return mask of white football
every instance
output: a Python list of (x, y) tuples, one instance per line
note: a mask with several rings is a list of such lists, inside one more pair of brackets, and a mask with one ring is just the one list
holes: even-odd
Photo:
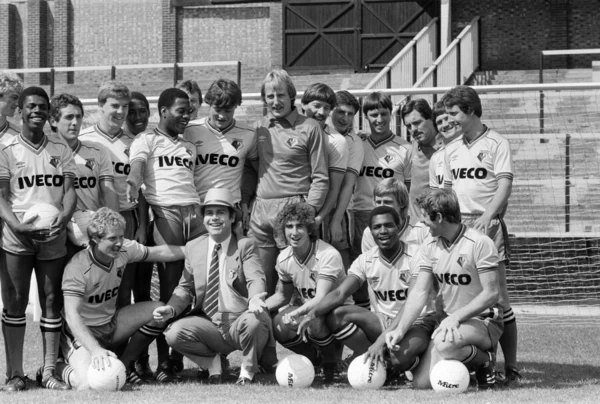
[(469, 372), (464, 364), (456, 360), (442, 360), (435, 364), (430, 373), (430, 380), (433, 390), (439, 393), (446, 393), (457, 394), (465, 392), (469, 385), (470, 377)]
[(353, 388), (364, 390), (374, 389), (373, 390), (381, 388), (384, 384), (386, 380), (386, 372), (385, 363), (379, 362), (376, 369), (376, 362), (368, 360), (365, 364), (364, 359), (365, 353), (352, 361), (348, 368), (348, 381)]
[(87, 229), (92, 218), (95, 212), (88, 210), (81, 210), (75, 212), (67, 225), (67, 235), (70, 241), (75, 245), (80, 247), (84, 247), (89, 245), (89, 240), (87, 232)]
[(302, 355), (292, 354), (281, 360), (278, 364), (276, 370), (276, 378), (279, 385), (295, 388), (303, 388), (310, 387), (314, 379), (315, 374), (312, 362), (306, 357)]
[[(29, 208), (24, 214), (22, 221), (23, 222), (27, 221), (33, 217), (37, 216), (32, 223), (35, 227), (39, 229), (50, 228), (52, 223), (61, 212), (54, 206), (50, 204), (46, 203), (38, 203)], [(57, 234), (42, 241), (44, 242), (48, 242), (55, 239), (59, 235)]]
[(90, 388), (100, 391), (118, 391), (126, 384), (126, 370), (124, 364), (119, 360), (115, 358), (110, 358), (111, 366), (105, 365), (104, 369), (96, 369), (90, 364), (87, 375)]

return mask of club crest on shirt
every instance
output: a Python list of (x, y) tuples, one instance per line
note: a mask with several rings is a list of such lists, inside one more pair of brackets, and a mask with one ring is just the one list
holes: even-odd
[(199, 140), (195, 142), (194, 143), (196, 147), (201, 147), (203, 145), (203, 141), (201, 140)]
[(310, 272), (310, 275), (309, 276), (312, 281), (316, 283), (318, 274), (317, 272)]
[(390, 155), (386, 155), (384, 158), (384, 159), (388, 164), (392, 162), (394, 159), (394, 157)]
[(297, 138), (293, 137), (289, 137), (286, 142), (290, 148), (291, 148), (298, 144), (298, 142)]
[(477, 156), (478, 160), (481, 162), (489, 155), (489, 151), (481, 151)]
[(461, 254), (457, 260), (457, 263), (462, 267), (466, 264), (467, 260), (466, 256), (462, 255)]
[(190, 150), (186, 148), (187, 149), (185, 149), (187, 153), (191, 156), (193, 155), (191, 150)]
[(57, 168), (60, 164), (60, 157), (58, 156), (51, 156), (50, 159), (50, 163), (53, 167)]
[(87, 169), (93, 170), (96, 163), (94, 158), (89, 158), (91, 159), (86, 159), (85, 167), (89, 168)]
[(130, 150), (129, 148), (125, 148), (123, 151), (123, 152), (128, 158), (130, 155)]
[(235, 149), (239, 151), (239, 150), (243, 148), (243, 140), (241, 139), (234, 138), (231, 144)]
[(399, 272), (399, 279), (404, 283), (409, 283), (410, 275), (409, 271), (404, 270)]
[(117, 276), (118, 278), (122, 278), (123, 274), (123, 268), (121, 267), (122, 268), (118, 268), (117, 271)]

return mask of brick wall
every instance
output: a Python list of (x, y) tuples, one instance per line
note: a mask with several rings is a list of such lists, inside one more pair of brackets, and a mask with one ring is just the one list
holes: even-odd
[[(281, 66), (281, 5), (270, 3), (253, 3), (244, 5), (205, 6), (192, 8), (185, 8), (179, 12), (177, 24), (181, 29), (181, 34), (178, 39), (179, 60), (183, 62), (200, 61), (242, 61), (242, 82), (249, 80), (254, 81), (259, 77), (263, 76), (274, 66)], [(213, 78), (219, 78), (216, 74)]]
[[(483, 70), (511, 70), (536, 69), (539, 65), (539, 50), (564, 49), (596, 48), (600, 47), (600, 34), (597, 21), (600, 16), (600, 8), (597, 1), (573, 0), (530, 0), (526, 1), (506, 0), (497, 0), (492, 3), (478, 0), (452, 0), (452, 34), (454, 38), (474, 16), (481, 16), (481, 66)], [(590, 61), (594, 57), (581, 57), (559, 57), (548, 60), (550, 67), (591, 67)]]

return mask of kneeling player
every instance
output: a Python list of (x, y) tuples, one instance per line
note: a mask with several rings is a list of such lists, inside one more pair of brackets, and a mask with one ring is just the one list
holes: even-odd
[[(292, 305), (275, 315), (273, 320), (274, 336), (283, 346), (310, 359), (316, 366), (318, 363), (318, 350), (321, 354), (326, 383), (334, 380), (337, 359), (335, 353), (334, 339), (322, 316), (315, 319), (307, 330), (308, 343), (303, 341), (303, 337), (297, 334), (298, 321), (340, 283), (345, 276), (342, 259), (338, 251), (330, 245), (317, 238), (317, 227), (313, 209), (305, 203), (293, 203), (285, 206), (279, 213), (276, 221), (277, 231), (283, 234), (289, 246), (279, 254), (276, 264), (276, 268), (279, 278), (275, 294), (265, 301), (270, 311), (275, 311), (291, 301), (295, 289), (302, 303), (300, 307)], [(347, 299), (346, 303), (351, 304), (351, 300)]]
[(469, 369), (475, 371), (480, 390), (495, 386), (494, 349), (503, 330), (502, 310), (499, 304), (498, 254), (493, 241), (485, 235), (462, 224), (458, 199), (452, 190), (438, 189), (418, 199), (424, 218), (424, 223), (429, 227), (431, 236), (425, 240), (415, 264), (419, 266), (419, 274), (408, 298), (404, 312), (397, 328), (386, 335), (388, 348), (393, 349), (405, 336), (427, 301), (430, 291), (436, 284), (439, 288), (437, 303), (439, 314), (443, 319), (433, 335), (435, 349), (442, 358), (462, 361)]
[(111, 350), (130, 340), (120, 358), (127, 368), (127, 382), (140, 384), (141, 380), (132, 368), (133, 362), (154, 338), (161, 333), (163, 328), (152, 321), (154, 308), (161, 306), (162, 302), (143, 302), (129, 305), (117, 310), (116, 306), (119, 287), (127, 264), (142, 261), (153, 261), (164, 262), (180, 260), (184, 257), (183, 247), (164, 245), (153, 247), (146, 247), (132, 240), (124, 239), (125, 219), (119, 214), (107, 208), (101, 208), (92, 218), (88, 228), (90, 245), (87, 249), (76, 254), (66, 267), (62, 283), (66, 323), (61, 341), (61, 347), (69, 364), (62, 372), (64, 380), (68, 380), (72, 386), (80, 389), (88, 387), (87, 371), (91, 363), (96, 369), (111, 365), (111, 357), (117, 357)]
[[(400, 237), (400, 218), (395, 210), (386, 206), (374, 208), (369, 219), (369, 225), (378, 246), (359, 256), (348, 271), (348, 275), (336, 289), (330, 293), (306, 315), (299, 327), (299, 332), (304, 332), (312, 320), (327, 313), (327, 324), (333, 332), (334, 337), (342, 342), (354, 351), (354, 356), (364, 353), (378, 338), (402, 309), (407, 295), (411, 276), (409, 268), (411, 257)], [(415, 343), (408, 344), (401, 350), (399, 371), (412, 370), (418, 363), (418, 356), (426, 350), (429, 340), (429, 336), (435, 324), (431, 316), (425, 316), (411, 328), (409, 340), (414, 338)], [(365, 281), (368, 285), (372, 311), (353, 305), (342, 305), (345, 299), (357, 290)]]

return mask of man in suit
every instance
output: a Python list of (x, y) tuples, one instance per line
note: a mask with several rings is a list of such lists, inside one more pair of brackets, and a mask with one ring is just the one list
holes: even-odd
[[(250, 384), (258, 370), (259, 361), (264, 362), (268, 358), (262, 358), (268, 344), (274, 345), (269, 316), (265, 310), (266, 282), (261, 264), (251, 239), (246, 238), (238, 239), (232, 231), (232, 226), (235, 220), (234, 196), (225, 188), (212, 188), (207, 192), (202, 212), (208, 233), (187, 243), (185, 250), (185, 267), (180, 281), (166, 305), (154, 310), (154, 319), (159, 322), (177, 318), (164, 333), (169, 345), (209, 372), (209, 383), (214, 384), (220, 383), (222, 374), (221, 355), (225, 356), (235, 350), (241, 350), (243, 355), (242, 363), (237, 385)], [(192, 302), (191, 310), (186, 312)]]

